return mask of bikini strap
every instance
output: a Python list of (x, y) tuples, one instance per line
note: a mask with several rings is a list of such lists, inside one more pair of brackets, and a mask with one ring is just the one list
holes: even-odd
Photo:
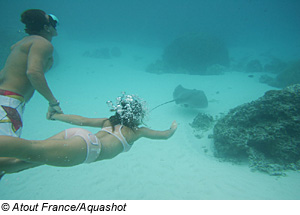
[(122, 144), (124, 149), (125, 149), (124, 145), (124, 141), (117, 135), (115, 134), (111, 131), (110, 131), (106, 129), (111, 127), (106, 127), (101, 129), (112, 135), (116, 137)]

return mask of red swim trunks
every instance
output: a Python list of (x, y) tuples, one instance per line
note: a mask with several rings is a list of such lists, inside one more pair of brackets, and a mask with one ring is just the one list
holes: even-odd
[(20, 137), (23, 125), (22, 121), (22, 117), (25, 104), (25, 100), (24, 100), (23, 96), (20, 95), (16, 93), (9, 91), (0, 89), (0, 135), (6, 135)]

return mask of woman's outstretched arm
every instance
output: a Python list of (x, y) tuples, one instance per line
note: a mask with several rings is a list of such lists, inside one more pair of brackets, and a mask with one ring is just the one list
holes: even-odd
[(177, 122), (175, 121), (173, 121), (171, 125), (170, 129), (162, 131), (153, 130), (145, 127), (139, 128), (138, 133), (138, 138), (143, 137), (153, 139), (167, 139), (171, 137), (175, 132), (177, 128)]
[(54, 113), (49, 119), (53, 120), (57, 120), (71, 124), (77, 125), (79, 126), (83, 126), (98, 127), (102, 128), (104, 123), (107, 119), (108, 118), (91, 118), (83, 117), (78, 115), (60, 114)]

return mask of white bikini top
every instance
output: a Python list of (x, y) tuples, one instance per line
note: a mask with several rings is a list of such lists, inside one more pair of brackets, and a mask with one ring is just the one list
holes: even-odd
[(114, 136), (122, 143), (123, 147), (123, 152), (125, 152), (129, 151), (132, 146), (133, 145), (128, 144), (128, 143), (122, 133), (121, 130), (123, 126), (124, 125), (120, 125), (118, 130), (117, 128), (116, 130), (117, 126), (115, 126), (115, 129), (113, 133), (112, 131), (112, 127), (105, 127), (101, 129), (101, 130), (106, 132)]

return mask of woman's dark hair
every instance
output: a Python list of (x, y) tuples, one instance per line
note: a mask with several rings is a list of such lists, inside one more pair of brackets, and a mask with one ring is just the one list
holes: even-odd
[(130, 105), (129, 106), (127, 102), (121, 102), (120, 104), (122, 108), (122, 111), (116, 113), (108, 119), (112, 126), (113, 132), (114, 130), (115, 125), (121, 124), (128, 127), (132, 129), (136, 128), (141, 124), (143, 123), (143, 119), (145, 116), (145, 111), (141, 103), (135, 100), (134, 101), (130, 103)]
[(43, 11), (39, 9), (31, 9), (24, 11), (21, 15), (21, 22), (25, 24), (25, 32), (29, 34), (30, 35), (38, 34), (44, 27), (44, 25), (48, 25), (50, 24), (47, 18), (46, 17), (46, 13)]

